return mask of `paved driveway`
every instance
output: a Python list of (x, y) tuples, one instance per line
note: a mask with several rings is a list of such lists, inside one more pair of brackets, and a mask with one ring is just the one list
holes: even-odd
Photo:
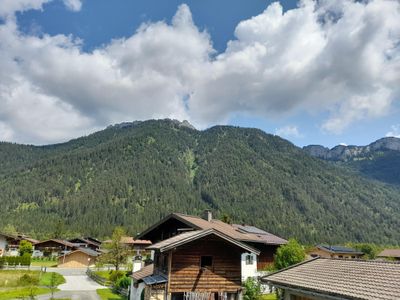
[[(55, 298), (70, 298), (73, 300), (82, 300), (86, 299), (91, 300), (96, 300), (100, 299), (95, 291), (98, 289), (105, 288), (89, 278), (86, 274), (86, 269), (77, 269), (55, 268), (47, 268), (47, 272), (56, 272), (64, 276), (66, 281), (67, 282), (57, 287), (61, 290), (55, 294)], [(50, 299), (50, 295), (45, 295), (37, 298), (40, 300), (45, 300)]]

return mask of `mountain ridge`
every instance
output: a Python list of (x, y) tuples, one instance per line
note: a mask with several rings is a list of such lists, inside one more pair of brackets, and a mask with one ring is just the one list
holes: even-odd
[(115, 126), (62, 144), (43, 146), (30, 146), (0, 143), (0, 164), (7, 168), (0, 168), (0, 202), (3, 208), (0, 212), (0, 228), (12, 224), (19, 230), (40, 238), (54, 236), (55, 229), (64, 228), (66, 235), (93, 235), (101, 237), (109, 235), (115, 225), (124, 225), (133, 236), (172, 211), (200, 215), (205, 208), (211, 208), (217, 217), (227, 214), (236, 222), (254, 225), (285, 238), (295, 237), (306, 243), (323, 242), (371, 241), (383, 243), (397, 243), (400, 239), (398, 216), (400, 212), (399, 189), (359, 177), (347, 169), (312, 157), (288, 141), (257, 129), (228, 126), (215, 126), (202, 131), (193, 129), (170, 120), (151, 120), (138, 123), (134, 126)]

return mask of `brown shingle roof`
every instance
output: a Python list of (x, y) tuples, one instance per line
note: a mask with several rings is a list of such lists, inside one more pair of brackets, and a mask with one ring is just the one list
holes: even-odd
[(287, 242), (286, 240), (265, 231), (258, 229), (258, 233), (252, 233), (246, 232), (246, 226), (238, 225), (234, 224), (232, 225), (228, 224), (216, 219), (212, 219), (210, 222), (201, 218), (196, 216), (192, 216), (178, 213), (175, 213), (171, 215), (174, 216), (178, 219), (184, 220), (186, 222), (195, 225), (199, 229), (214, 229), (235, 239), (245, 242), (253, 242), (260, 243), (277, 245), (286, 244)]
[(400, 299), (400, 264), (388, 262), (338, 259), (332, 259), (318, 258), (297, 265), (264, 277), (261, 280), (276, 286), (287, 287), (294, 289), (350, 299), (380, 299), (391, 300)]
[(376, 256), (381, 257), (387, 257), (400, 258), (400, 249), (385, 249)]
[(141, 280), (146, 277), (153, 275), (154, 269), (154, 264), (152, 264), (147, 266), (146, 266), (140, 270), (136, 272), (132, 273), (131, 277), (135, 280), (137, 281)]
[(198, 239), (202, 238), (206, 236), (213, 235), (217, 236), (222, 239), (241, 248), (258, 255), (259, 251), (231, 237), (212, 228), (208, 229), (198, 230), (188, 232), (180, 234), (147, 247), (147, 249), (153, 249), (160, 250), (161, 252), (166, 251), (171, 249)]

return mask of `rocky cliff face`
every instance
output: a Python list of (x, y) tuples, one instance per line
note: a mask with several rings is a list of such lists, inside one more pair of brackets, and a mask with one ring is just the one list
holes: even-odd
[(381, 151), (400, 151), (400, 138), (391, 137), (387, 137), (378, 140), (366, 146), (350, 146), (338, 145), (331, 149), (318, 145), (311, 145), (303, 147), (303, 150), (312, 156), (315, 157), (327, 160), (340, 161), (347, 161), (362, 158), (366, 158), (371, 156), (375, 153)]

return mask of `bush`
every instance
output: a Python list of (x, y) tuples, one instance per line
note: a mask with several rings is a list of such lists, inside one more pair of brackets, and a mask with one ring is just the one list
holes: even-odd
[(38, 278), (32, 275), (32, 276), (28, 274), (24, 274), (24, 275), (20, 277), (18, 281), (19, 285), (24, 286), (28, 286), (37, 285), (39, 282)]
[(125, 276), (124, 276), (120, 278), (116, 281), (116, 282), (115, 286), (118, 288), (122, 288), (126, 289), (130, 286), (131, 282), (130, 278)]
[(109, 278), (112, 283), (116, 283), (119, 279), (125, 276), (125, 272), (117, 270), (113, 270), (110, 275)]
[(243, 284), (244, 288), (244, 292), (243, 299), (246, 300), (257, 300), (260, 298), (261, 294), (261, 286), (259, 282), (255, 279), (250, 277), (251, 278), (246, 279), (246, 280)]
[(305, 251), (301, 245), (295, 240), (294, 239), (290, 239), (288, 243), (279, 247), (274, 258), (274, 265), (277, 270), (279, 270), (301, 262), (305, 259)]

